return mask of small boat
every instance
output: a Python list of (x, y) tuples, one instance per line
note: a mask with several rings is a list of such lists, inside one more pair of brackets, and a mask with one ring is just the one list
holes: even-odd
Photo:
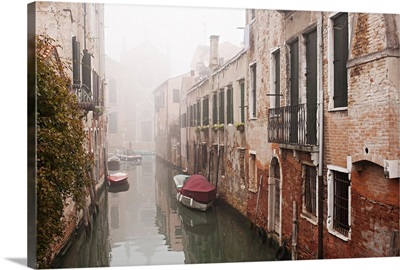
[(116, 171), (120, 169), (120, 158), (114, 155), (115, 156), (110, 157), (108, 160), (108, 169), (112, 171)]
[(197, 174), (190, 175), (178, 174), (173, 177), (177, 193), (176, 197), (179, 202), (188, 207), (205, 211), (210, 207), (211, 207), (216, 197), (216, 187), (209, 182), (203, 175)]
[(142, 161), (142, 156), (135, 153), (133, 150), (129, 149), (126, 149), (121, 152), (116, 154), (116, 156), (120, 158), (121, 160), (128, 161), (134, 161), (136, 163), (141, 163)]
[(128, 174), (124, 172), (117, 172), (112, 174), (111, 174), (107, 176), (107, 181), (108, 179), (109, 186), (121, 185), (126, 183), (128, 178)]
[(146, 150), (135, 150), (135, 152), (137, 155), (146, 156), (150, 156), (155, 155), (154, 151)]

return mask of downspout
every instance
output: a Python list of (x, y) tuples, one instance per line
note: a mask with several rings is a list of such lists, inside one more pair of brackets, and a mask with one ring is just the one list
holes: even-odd
[(318, 48), (319, 60), (319, 65), (318, 69), (319, 79), (318, 83), (319, 83), (320, 96), (319, 105), (319, 151), (318, 174), (318, 259), (323, 259), (323, 141), (324, 137), (323, 135), (323, 131), (324, 101), (323, 78), (323, 41), (322, 32), (323, 14), (321, 11), (318, 21), (318, 30), (319, 44)]

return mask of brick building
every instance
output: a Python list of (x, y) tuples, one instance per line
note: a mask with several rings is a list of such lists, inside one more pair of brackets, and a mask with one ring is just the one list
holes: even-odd
[[(399, 205), (400, 143), (399, 72), (400, 16), (393, 14), (369, 14), (338, 12), (246, 10), (245, 47), (239, 54), (223, 65), (215, 68), (212, 73), (189, 89), (185, 101), (187, 117), (183, 127), (187, 142), (187, 169), (189, 173), (201, 172), (217, 185), (220, 196), (257, 224), (260, 236), (267, 235), (281, 243), (288, 240), (293, 257), (301, 259), (381, 257), (399, 255)], [(237, 131), (234, 125), (244, 121), (244, 131)]]
[(107, 130), (107, 124), (105, 112), (105, 103), (104, 94), (105, 90), (104, 35), (104, 9), (103, 4), (85, 3), (41, 2), (36, 2), (28, 5), (28, 19), (31, 24), (28, 33), (30, 39), (37, 35), (46, 35), (53, 39), (56, 54), (62, 62), (68, 64), (70, 68), (64, 71), (70, 78), (69, 88), (72, 93), (76, 95), (79, 107), (85, 114), (82, 122), (84, 131), (86, 135), (86, 139), (83, 143), (87, 152), (93, 154), (95, 164), (90, 172), (93, 183), (92, 187), (87, 191), (87, 201), (83, 211), (77, 212), (74, 204), (70, 203), (64, 209), (67, 226), (63, 236), (52, 248), (49, 258), (53, 258), (66, 244), (70, 236), (82, 221), (86, 229), (90, 229), (93, 211), (97, 210), (99, 194), (103, 191), (105, 176), (105, 169)]

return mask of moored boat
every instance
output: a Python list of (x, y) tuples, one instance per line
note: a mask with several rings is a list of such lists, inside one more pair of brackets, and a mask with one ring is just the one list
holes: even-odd
[(188, 207), (205, 211), (212, 206), (216, 197), (216, 187), (209, 182), (205, 176), (198, 174), (190, 175), (178, 174), (173, 177), (177, 193), (176, 197), (179, 202)]
[(124, 184), (126, 183), (128, 178), (128, 174), (124, 172), (117, 172), (112, 174), (111, 174), (107, 176), (107, 179), (110, 186), (112, 186)]
[(116, 171), (120, 169), (120, 158), (114, 155), (115, 156), (110, 157), (108, 160), (108, 169), (112, 171)]
[(122, 160), (125, 161), (133, 161), (137, 163), (141, 163), (142, 161), (142, 156), (137, 154), (132, 150), (128, 149), (126, 149), (121, 152), (119, 152), (115, 155), (118, 157)]

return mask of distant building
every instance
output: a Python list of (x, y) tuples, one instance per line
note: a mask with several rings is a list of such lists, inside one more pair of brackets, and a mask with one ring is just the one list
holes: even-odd
[[(145, 40), (134, 48), (129, 51), (122, 54), (120, 63), (122, 68), (121, 75), (118, 75), (119, 80), (117, 82), (120, 86), (123, 94), (124, 110), (122, 113), (124, 121), (121, 125), (122, 130), (117, 131), (123, 133), (124, 139), (117, 147), (128, 148), (130, 142), (135, 150), (141, 149), (154, 151), (155, 147), (154, 140), (154, 109), (152, 94), (153, 90), (170, 76), (170, 65), (168, 57), (158, 50), (151, 42)], [(146, 118), (143, 118), (145, 112), (147, 113)]]
[(170, 162), (175, 165), (180, 165), (180, 149), (181, 151), (180, 142), (180, 107), (182, 88), (182, 82), (188, 78), (193, 78), (193, 73), (186, 73), (166, 80), (153, 91), (155, 103), (155, 127), (156, 155)]
[(228, 42), (219, 44), (219, 36), (213, 35), (210, 38), (210, 46), (198, 46), (193, 57), (191, 64), (191, 71), (183, 75), (168, 79), (154, 90), (155, 105), (156, 111), (155, 119), (156, 130), (155, 134), (156, 138), (156, 154), (168, 161), (187, 170), (191, 165), (188, 163), (189, 159), (189, 153), (192, 146), (190, 135), (185, 128), (189, 125), (189, 116), (192, 115), (190, 111), (188, 99), (188, 93), (194, 85), (199, 84), (211, 76), (213, 72), (237, 55), (242, 49)]

